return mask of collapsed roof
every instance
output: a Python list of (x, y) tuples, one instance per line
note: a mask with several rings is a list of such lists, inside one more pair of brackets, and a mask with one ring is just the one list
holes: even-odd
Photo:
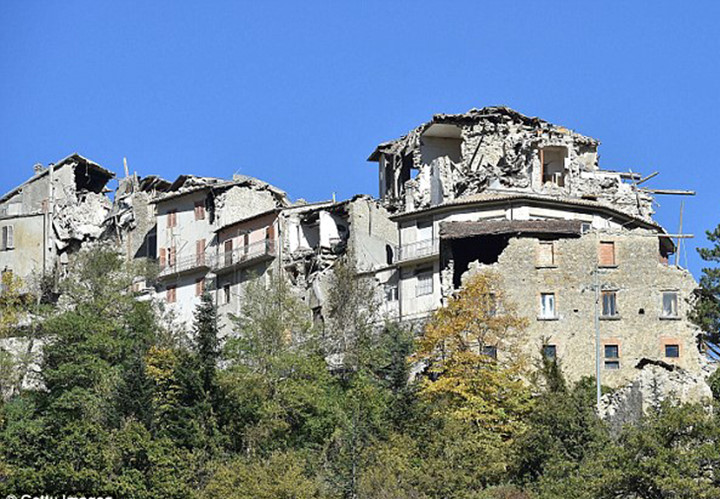
[(647, 220), (652, 218), (652, 191), (637, 186), (638, 174), (599, 169), (597, 152), (598, 140), (536, 117), (529, 117), (507, 107), (499, 106), (472, 110), (461, 114), (438, 114), (398, 139), (380, 144), (367, 159), (379, 163), (380, 196), (388, 208), (400, 212), (427, 208), (490, 190), (498, 190), (541, 194), (559, 198), (589, 199)]

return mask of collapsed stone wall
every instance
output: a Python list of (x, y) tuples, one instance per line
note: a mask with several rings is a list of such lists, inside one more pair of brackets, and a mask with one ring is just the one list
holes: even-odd
[[(624, 176), (617, 172), (599, 170), (597, 148), (599, 144), (597, 140), (540, 119), (528, 117), (506, 107), (488, 107), (457, 115), (439, 114), (399, 139), (379, 146), (377, 152), (390, 167), (386, 175), (399, 185), (399, 192), (389, 191), (383, 197), (392, 209), (407, 211), (425, 208), (482, 192), (489, 189), (541, 192), (550, 196), (565, 197), (592, 198), (618, 208), (632, 215), (650, 218), (653, 212), (650, 194), (624, 181)], [(564, 153), (564, 178), (560, 185), (544, 181), (542, 159), (545, 152), (554, 149)], [(448, 143), (447, 154), (427, 153), (429, 141), (438, 142), (443, 135), (453, 135), (444, 139)], [(459, 146), (459, 158), (453, 150)]]
[(704, 403), (709, 405), (712, 398), (712, 392), (707, 382), (704, 374), (692, 373), (665, 362), (643, 359), (635, 366), (637, 371), (635, 377), (626, 385), (602, 397), (600, 401), (599, 415), (610, 427), (617, 434), (624, 425), (636, 422), (649, 411), (660, 409), (663, 402), (671, 400), (681, 403)]

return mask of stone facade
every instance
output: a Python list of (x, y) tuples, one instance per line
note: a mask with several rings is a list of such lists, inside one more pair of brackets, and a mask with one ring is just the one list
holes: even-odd
[[(697, 330), (687, 319), (688, 306), (687, 300), (697, 285), (688, 271), (664, 263), (660, 257), (658, 237), (649, 231), (637, 229), (631, 231), (605, 230), (592, 231), (578, 237), (562, 238), (512, 237), (496, 264), (475, 266), (466, 273), (465, 277), (481, 269), (491, 268), (500, 275), (509, 300), (516, 304), (521, 315), (529, 319), (527, 331), (526, 353), (538, 360), (544, 345), (552, 345), (568, 379), (575, 382), (582, 376), (595, 376), (596, 302), (601, 350), (601, 381), (609, 386), (619, 386), (636, 377), (636, 367), (644, 359), (662, 360), (699, 376), (702, 366), (697, 343)], [(597, 266), (600, 242), (614, 242), (616, 261), (614, 266)], [(554, 315), (543, 318), (541, 298), (542, 293), (554, 295)], [(555, 257), (552, 264), (539, 261), (541, 243), (553, 244)], [(613, 293), (615, 297), (614, 313), (603, 314), (602, 293)], [(677, 308), (673, 311), (663, 310), (663, 293), (675, 293)], [(605, 346), (617, 346), (617, 357), (605, 357)], [(599, 288), (600, 300), (596, 300), (596, 284)]]

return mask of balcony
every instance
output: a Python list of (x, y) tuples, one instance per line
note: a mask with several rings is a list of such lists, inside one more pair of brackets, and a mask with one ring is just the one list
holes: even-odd
[(399, 263), (432, 258), (439, 253), (439, 239), (432, 238), (398, 246), (397, 251), (397, 260)]
[(197, 270), (208, 270), (211, 266), (211, 259), (209, 255), (202, 253), (200, 254), (183, 256), (168, 260), (165, 265), (160, 267), (160, 271), (158, 275), (159, 278), (186, 273)]
[(252, 263), (266, 259), (273, 258), (276, 256), (276, 245), (275, 240), (266, 239), (229, 251), (219, 253), (213, 268), (217, 272), (228, 271)]

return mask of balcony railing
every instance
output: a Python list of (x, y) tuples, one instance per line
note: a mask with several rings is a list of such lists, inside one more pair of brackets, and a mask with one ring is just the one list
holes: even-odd
[(211, 267), (211, 256), (204, 253), (182, 256), (166, 260), (165, 265), (161, 265), (159, 276), (160, 277), (187, 272), (191, 270), (202, 268), (207, 268)]
[(419, 259), (431, 256), (439, 253), (439, 239), (432, 238), (434, 239), (428, 239), (406, 244), (400, 245), (397, 252), (398, 256), (398, 261), (400, 262)]
[(274, 257), (276, 253), (275, 248), (275, 240), (268, 239), (260, 241), (225, 252), (219, 253), (214, 266), (215, 271), (241, 265), (266, 257)]

